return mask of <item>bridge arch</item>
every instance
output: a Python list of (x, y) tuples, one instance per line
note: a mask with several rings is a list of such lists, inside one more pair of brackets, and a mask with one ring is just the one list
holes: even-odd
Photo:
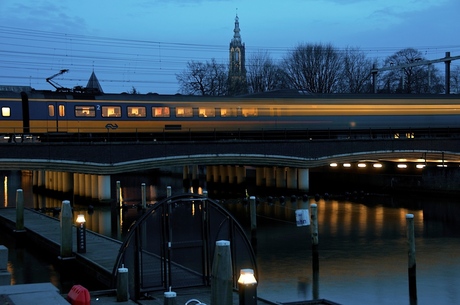
[(138, 299), (146, 292), (162, 290), (166, 291), (169, 287), (178, 288), (197, 286), (210, 286), (211, 280), (211, 268), (214, 255), (216, 240), (229, 240), (232, 256), (233, 286), (237, 289), (237, 281), (240, 269), (251, 268), (257, 273), (256, 258), (250, 243), (243, 229), (229, 213), (215, 201), (203, 196), (195, 194), (184, 194), (165, 198), (148, 210), (130, 227), (128, 236), (121, 246), (111, 278), (116, 279), (118, 268), (124, 267), (129, 269), (129, 291), (131, 298)]

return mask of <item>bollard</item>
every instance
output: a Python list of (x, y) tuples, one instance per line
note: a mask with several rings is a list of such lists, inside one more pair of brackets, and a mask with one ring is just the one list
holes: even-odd
[(414, 214), (406, 214), (407, 235), (408, 245), (408, 271), (409, 289), (409, 293), (410, 299), (415, 300), (417, 299), (416, 278), (416, 265), (415, 248), (414, 225)]
[(122, 202), (121, 204), (121, 183), (120, 181), (116, 181), (116, 200), (118, 208), (120, 206), (121, 206)]
[(172, 196), (172, 190), (171, 186), (167, 186), (167, 195), (165, 196), (170, 197)]
[(11, 273), (7, 270), (8, 260), (8, 248), (3, 245), (0, 245), (0, 286), (11, 285)]
[(238, 280), (239, 305), (257, 305), (257, 281), (254, 276), (254, 272), (253, 269), (240, 269), (240, 276)]
[(169, 290), (170, 291), (164, 292), (164, 305), (176, 305), (176, 292), (171, 291), (171, 286)]
[(256, 197), (254, 196), (250, 196), (249, 200), (250, 204), (249, 206), (250, 212), (251, 232), (251, 244), (254, 249), (256, 249), (257, 245), (257, 226), (256, 207)]
[(141, 201), (142, 209), (146, 209), (146, 185), (147, 184), (143, 183), (141, 185)]
[(72, 212), (69, 200), (63, 200), (62, 203), (60, 218), (61, 240), (60, 258), (63, 259), (67, 258), (72, 257), (72, 248), (73, 244), (72, 235)]
[(211, 305), (233, 305), (233, 294), (232, 280), (233, 276), (232, 271), (232, 266), (230, 246), (230, 241), (220, 240), (216, 242), (216, 247), (215, 251), (212, 265), (211, 284)]
[(24, 201), (23, 190), (21, 189), (17, 189), (16, 194), (16, 230), (17, 232), (24, 231)]
[(319, 296), (319, 257), (318, 246), (319, 242), (318, 235), (318, 225), (317, 208), (317, 204), (313, 203), (310, 207), (311, 213), (311, 224), (310, 229), (311, 227), (312, 250), (312, 261), (313, 283), (312, 287), (313, 291), (313, 298), (318, 300)]
[(124, 268), (124, 265), (121, 266), (123, 267), (119, 268), (118, 267), (117, 280), (117, 287), (116, 291), (117, 293), (117, 302), (124, 302), (128, 301), (129, 297), (128, 278), (128, 268)]

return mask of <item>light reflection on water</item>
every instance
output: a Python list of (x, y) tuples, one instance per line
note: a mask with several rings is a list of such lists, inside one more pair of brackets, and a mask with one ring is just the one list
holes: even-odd
[[(308, 205), (299, 200), (294, 203), (287, 199), (283, 204), (275, 200), (272, 204), (261, 202), (258, 206), (257, 257), (259, 272), (258, 296), (265, 299), (282, 302), (310, 300), (315, 296), (343, 304), (409, 304), (407, 266), (406, 213), (414, 214), (416, 243), (418, 305), (429, 304), (460, 304), (460, 292), (456, 291), (460, 284), (460, 228), (459, 224), (460, 209), (455, 200), (447, 201), (381, 197), (369, 198), (363, 200), (333, 199), (327, 200), (321, 199), (318, 203), (319, 237), (319, 274), (317, 282), (313, 276), (311, 243), (309, 227), (296, 227), (294, 210)], [(94, 213), (89, 213), (86, 206), (75, 205), (75, 209), (85, 214), (88, 228), (112, 237), (122, 239), (129, 225), (140, 215), (136, 208), (124, 209), (121, 216), (114, 216), (110, 207), (96, 207)], [(16, 271), (14, 283), (50, 281), (59, 287), (59, 275), (52, 264), (47, 264), (42, 261), (37, 262), (32, 266), (27, 263), (33, 259), (22, 259), (25, 254), (18, 251), (10, 261)], [(8, 194), (8, 206), (14, 206), (15, 189), (22, 184), (26, 198), (32, 198), (34, 208), (47, 208), (60, 207), (61, 200), (35, 195), (24, 186), (30, 185), (30, 179), (14, 173), (8, 176), (8, 190), (2, 189), (1, 194)], [(161, 181), (147, 181), (137, 177), (131, 185), (125, 183), (124, 195), (130, 204), (136, 204), (140, 197), (140, 182), (146, 182), (150, 194), (161, 196), (168, 185), (174, 184), (173, 190), (181, 189), (181, 179)], [(227, 199), (225, 205), (237, 218), (245, 228), (249, 228), (247, 206)]]

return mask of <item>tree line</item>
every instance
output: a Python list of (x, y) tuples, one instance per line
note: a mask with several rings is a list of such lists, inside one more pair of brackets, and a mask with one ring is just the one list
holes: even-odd
[[(199, 61), (189, 61), (185, 69), (176, 76), (181, 94), (220, 96), (227, 95), (231, 96), (252, 93), (258, 93), (286, 89), (293, 89), (306, 90), (313, 93), (373, 93), (373, 87), (371, 73), (373, 66), (379, 67), (377, 60), (369, 58), (361, 49), (349, 47), (341, 51), (330, 44), (301, 44), (289, 52), (277, 63), (267, 51), (260, 51), (253, 54), (246, 60), (246, 79), (243, 86), (231, 86), (228, 74), (228, 65), (218, 63), (214, 58), (205, 62)], [(381, 71), (377, 77), (377, 93), (403, 93), (414, 94), (429, 93), (436, 94), (445, 92), (443, 73), (433, 65), (419, 65), (396, 70)], [(413, 48), (405, 48), (386, 58), (380, 66), (397, 66), (426, 60), (421, 52)], [(452, 88), (458, 93), (460, 68), (457, 66), (451, 75)]]

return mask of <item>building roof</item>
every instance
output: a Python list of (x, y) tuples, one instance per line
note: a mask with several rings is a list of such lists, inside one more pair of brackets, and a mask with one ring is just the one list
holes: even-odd
[(99, 92), (103, 93), (102, 87), (101, 86), (94, 72), (95, 71), (93, 71), (86, 86), (86, 89), (91, 89), (95, 91), (99, 91)]

